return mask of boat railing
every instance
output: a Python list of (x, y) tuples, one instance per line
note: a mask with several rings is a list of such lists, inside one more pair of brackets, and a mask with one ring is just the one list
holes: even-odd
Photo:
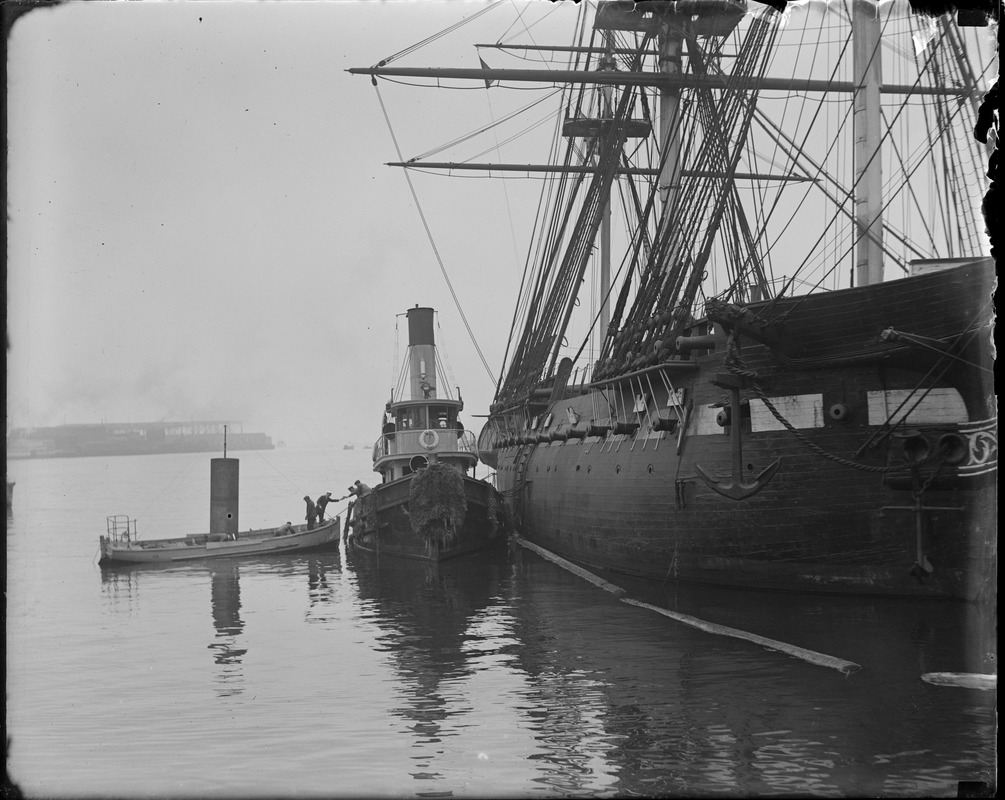
[(375, 442), (373, 450), (373, 461), (389, 456), (398, 456), (425, 455), (431, 453), (469, 453), (477, 457), (477, 438), (471, 431), (454, 428), (431, 428), (424, 430), (405, 430), (385, 433)]
[(113, 542), (125, 542), (136, 541), (138, 535), (137, 528), (137, 519), (129, 519), (128, 515), (113, 515), (106, 517), (106, 526), (107, 538)]

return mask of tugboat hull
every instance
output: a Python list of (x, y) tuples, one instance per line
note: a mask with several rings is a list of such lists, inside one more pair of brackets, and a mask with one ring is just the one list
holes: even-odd
[(358, 550), (414, 559), (440, 561), (496, 546), (506, 541), (503, 506), (494, 488), (484, 481), (458, 475), (464, 502), (447, 509), (448, 503), (443, 504), (438, 519), (429, 519), (424, 528), (416, 519), (421, 498), (417, 498), (413, 485), (416, 475), (409, 475), (402, 479), (378, 486), (354, 505), (352, 521), (353, 533), (348, 542)]

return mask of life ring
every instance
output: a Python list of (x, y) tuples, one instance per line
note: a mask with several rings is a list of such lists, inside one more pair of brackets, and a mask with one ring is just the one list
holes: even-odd
[(435, 449), (439, 443), (439, 437), (437, 431), (430, 429), (426, 429), (420, 434), (419, 441), (420, 444), (424, 449), (431, 450)]

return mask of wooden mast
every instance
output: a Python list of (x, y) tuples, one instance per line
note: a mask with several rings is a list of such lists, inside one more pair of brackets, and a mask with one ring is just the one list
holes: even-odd
[(880, 88), (882, 81), (882, 60), (878, 6), (866, 0), (854, 0), (852, 22), (854, 75), (856, 86), (853, 103), (854, 141), (854, 189), (858, 241), (856, 246), (855, 269), (856, 284), (862, 286), (881, 282), (883, 278), (882, 159), (880, 148), (882, 137), (882, 125), (880, 101)]
[[(611, 197), (609, 192), (602, 213), (600, 232), (600, 270), (598, 290), (598, 300), (600, 304), (599, 325), (597, 332), (597, 352), (602, 348), (610, 321), (610, 305), (609, 300), (610, 288), (611, 240)], [(613, 54), (614, 39), (611, 31), (605, 31), (604, 39), (607, 50), (600, 60), (600, 70), (614, 70), (615, 66)], [(601, 112), (602, 117), (613, 120), (615, 111), (612, 100), (613, 87), (606, 85), (601, 90), (603, 108)]]
[(669, 79), (659, 90), (659, 141), (664, 153), (662, 173), (659, 178), (660, 198), (665, 209), (672, 201), (672, 197), (679, 190), (680, 172), (680, 102), (681, 94), (680, 87), (673, 84), (673, 79), (682, 75), (682, 51), (683, 37), (680, 25), (665, 18), (660, 23), (658, 44), (659, 56), (659, 73)]

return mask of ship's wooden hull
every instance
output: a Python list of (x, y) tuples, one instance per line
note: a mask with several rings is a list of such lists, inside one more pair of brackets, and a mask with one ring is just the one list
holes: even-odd
[(507, 530), (502, 503), (491, 484), (465, 475), (456, 476), (463, 486), (464, 507), (459, 524), (445, 537), (428, 536), (419, 530), (415, 517), (413, 482), (418, 475), (412, 474), (400, 479), (376, 486), (354, 504), (350, 524), (352, 531), (347, 545), (358, 551), (411, 559), (439, 561), (474, 552), (496, 547), (506, 541)]
[[(552, 422), (521, 434), (519, 416), (492, 419), (481, 437), (485, 459), (496, 466), (498, 488), (509, 497), (517, 529), (528, 539), (585, 566), (653, 579), (785, 590), (993, 599), (995, 585), (997, 441), (987, 304), (993, 273), (989, 267), (955, 269), (861, 288), (783, 300), (763, 315), (778, 319), (771, 332), (776, 340), (762, 344), (738, 326), (740, 350), (730, 350), (722, 333), (714, 346), (691, 356), (691, 369), (639, 372), (636, 378), (568, 395), (535, 416)], [(749, 373), (740, 390), (742, 459), (736, 459), (733, 424), (720, 428), (715, 417), (731, 404), (730, 380)], [(611, 417), (640, 423), (634, 434), (576, 437), (572, 430)], [(885, 437), (881, 423), (904, 397), (911, 403), (924, 395), (908, 423)], [(674, 431), (653, 430), (655, 417), (674, 417), (669, 391), (683, 391), (684, 404)], [(733, 500), (716, 489), (758, 486), (757, 478), (779, 459), (778, 470), (746, 498)], [(770, 414), (757, 390), (791, 423), (791, 431)], [(914, 337), (914, 343), (881, 334), (889, 328)], [(911, 470), (908, 460), (927, 450), (930, 456)], [(641, 396), (645, 412), (634, 413)], [(497, 444), (485, 454), (487, 439)]]

